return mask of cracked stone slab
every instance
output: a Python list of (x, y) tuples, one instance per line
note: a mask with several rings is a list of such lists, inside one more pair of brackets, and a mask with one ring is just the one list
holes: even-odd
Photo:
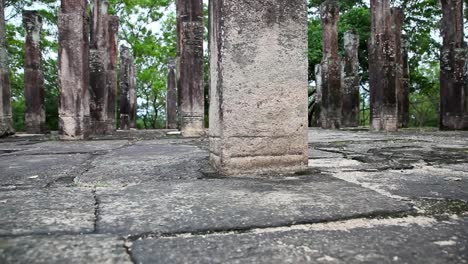
[(43, 155), (21, 156), (5, 156), (0, 158), (0, 186), (21, 187), (43, 187), (54, 182), (61, 181), (68, 184), (72, 183), (74, 174), (90, 157), (90, 155), (78, 154), (64, 154), (60, 155)]
[(216, 230), (248, 229), (254, 227), (263, 227), (310, 223), (368, 215), (388, 214), (412, 210), (408, 204), (382, 196), (373, 191), (324, 175), (303, 177), (293, 177), (278, 179), (269, 178), (209, 179), (195, 181), (161, 182), (146, 185), (135, 185), (120, 189), (106, 188), (98, 188), (97, 192), (100, 202), (99, 209), (100, 215), (97, 232), (127, 235), (135, 235), (148, 232), (163, 233), (194, 232)]
[(123, 245), (124, 241), (119, 238), (103, 235), (82, 235), (72, 236), (67, 235), (63, 236), (27, 236), (12, 238), (4, 237), (0, 239), (0, 263), (17, 263), (19, 264), (42, 263), (127, 263), (131, 264), (132, 262)]
[(117, 150), (109, 154), (98, 157), (93, 161), (89, 170), (76, 179), (79, 184), (89, 185), (108, 186), (135, 184), (151, 182), (156, 185), (153, 181), (188, 179), (195, 179), (203, 176), (200, 170), (208, 164), (208, 152), (196, 146), (186, 145), (159, 144), (158, 141), (152, 142), (140, 142), (131, 146)]
[(57, 233), (88, 233), (94, 231), (95, 209), (95, 200), (91, 189), (75, 188), (49, 188), (45, 189), (34, 189), (3, 191), (0, 192), (0, 236)]
[(410, 170), (393, 170), (381, 172), (364, 172), (360, 171), (350, 172), (336, 172), (333, 176), (349, 182), (358, 184), (362, 186), (376, 191), (389, 197), (405, 199), (409, 198), (412, 199), (433, 198), (438, 199), (456, 199), (468, 201), (468, 174), (461, 171), (456, 171), (444, 168), (440, 168), (429, 166), (423, 166)]
[(403, 219), (392, 219), (354, 220), (338, 223), (330, 223), (311, 225), (300, 227), (254, 230), (240, 234), (235, 233), (204, 235), (183, 235), (176, 237), (138, 240), (133, 243), (132, 248), (133, 255), (138, 263), (242, 263), (266, 263), (270, 264), (297, 263), (429, 263), (468, 263), (468, 217), (452, 219), (448, 221), (439, 222), (432, 218), (422, 217), (409, 218)]

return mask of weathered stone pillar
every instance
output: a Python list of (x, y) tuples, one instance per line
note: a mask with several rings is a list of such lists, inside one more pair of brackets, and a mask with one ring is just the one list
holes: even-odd
[(44, 78), (41, 65), (42, 59), (42, 53), (40, 47), (40, 35), (42, 27), (42, 17), (40, 16), (38, 11), (23, 11), (23, 24), (25, 28), (26, 35), (25, 46), (24, 82), (24, 92), (26, 104), (26, 112), (25, 116), (26, 130), (27, 133), (36, 134), (46, 133), (44, 98)]
[(109, 16), (108, 27), (108, 53), (109, 63), (107, 69), (107, 88), (108, 92), (107, 101), (107, 132), (116, 131), (117, 100), (118, 80), (118, 39), (119, 21), (119, 17), (115, 16)]
[(409, 127), (410, 116), (409, 111), (410, 103), (409, 96), (410, 73), (408, 52), (409, 44), (407, 40), (406, 36), (402, 36), (402, 84), (398, 93), (399, 120), (400, 127), (405, 128)]
[(325, 0), (321, 6), (321, 14), (323, 38), (323, 57), (321, 65), (322, 79), (322, 101), (321, 118), (322, 128), (329, 129), (341, 128), (342, 91), (341, 86), (341, 65), (338, 53), (338, 39), (337, 24), (339, 20), (339, 5), (338, 0)]
[(122, 46), (121, 49), (120, 81), (121, 89), (120, 112), (120, 129), (124, 130), (128, 130), (136, 127), (137, 96), (136, 91), (136, 87), (135, 70), (132, 56), (128, 47)]
[(90, 76), (91, 98), (90, 110), (91, 116), (91, 133), (96, 134), (105, 134), (109, 133), (107, 120), (108, 98), (109, 91), (108, 90), (107, 77), (109, 62), (109, 55), (108, 50), (109, 46), (108, 27), (109, 29), (108, 2), (107, 0), (94, 0), (92, 11), (92, 20), (90, 48)]
[(272, 0), (260, 1), (242, 0), (220, 1), (212, 0), (210, 7), (211, 22), (210, 41), (210, 87), (211, 93), (210, 116), (210, 162), (220, 173), (229, 175), (256, 172), (273, 172), (292, 171), (305, 168), (308, 162), (307, 147), (308, 68), (307, 57), (307, 11), (306, 0)]
[(465, 99), (464, 67), (466, 58), (464, 44), (463, 7), (463, 1), (459, 0), (441, 0), (443, 14), (441, 31), (443, 39), (443, 44), (441, 50), (441, 61), (440, 84), (441, 88), (440, 95), (440, 129), (445, 130), (455, 130), (468, 129), (468, 117), (464, 118), (465, 112), (464, 108), (466, 97)]
[(166, 106), (166, 127), (169, 129), (177, 129), (177, 92), (176, 83), (175, 64), (175, 60), (170, 60), (168, 64), (168, 76), (167, 83)]
[(180, 76), (179, 86), (181, 123), (181, 127), (182, 135), (186, 137), (196, 137), (204, 135), (204, 93), (203, 80), (204, 76), (203, 55), (203, 34), (204, 30), (203, 19), (203, 0), (177, 0), (177, 8), (178, 40), (180, 56), (179, 66)]
[(395, 35), (392, 29), (392, 18), (390, 6), (390, 0), (371, 0), (371, 37), (369, 43), (369, 72), (371, 118), (371, 130), (380, 131), (398, 131), (398, 108), (397, 104), (396, 59)]
[(403, 25), (404, 21), (404, 14), (403, 9), (399, 8), (391, 8), (392, 20), (392, 30), (395, 37), (395, 68), (396, 87), (398, 112), (398, 127), (401, 128), (405, 126), (403, 125), (404, 119), (404, 108), (406, 99), (404, 98), (409, 94), (405, 91), (404, 74), (404, 68), (405, 64), (404, 59), (404, 50), (402, 30)]
[(344, 33), (344, 54), (342, 68), (343, 68), (342, 75), (343, 103), (342, 106), (342, 125), (346, 127), (359, 127), (359, 107), (360, 103), (359, 86), (360, 81), (359, 70), (359, 60), (358, 56), (359, 42), (359, 35), (353, 32), (349, 31)]
[(8, 53), (6, 45), (5, 19), (4, 6), (4, 1), (0, 0), (0, 137), (11, 135), (15, 132), (12, 125), (12, 117), (11, 98), (10, 83), (9, 74)]
[(314, 121), (314, 125), (321, 127), (321, 123), (320, 118), (321, 118), (322, 98), (322, 79), (321, 66), (322, 65), (319, 64), (315, 65), (316, 88), (315, 106)]
[(60, 128), (62, 139), (83, 139), (87, 137), (89, 133), (90, 116), (89, 71), (89, 19), (87, 11), (87, 0), (61, 0), (61, 6), (59, 14), (59, 77), (60, 99)]

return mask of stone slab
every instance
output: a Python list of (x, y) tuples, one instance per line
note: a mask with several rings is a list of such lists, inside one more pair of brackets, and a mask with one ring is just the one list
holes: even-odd
[(303, 223), (310, 223), (354, 217), (361, 215), (371, 215), (388, 214), (411, 210), (408, 204), (387, 198), (367, 189), (324, 175), (293, 177), (278, 179), (270, 178), (208, 179), (193, 181), (182, 181), (160, 182), (149, 185), (135, 185), (120, 189), (106, 188), (98, 188), (100, 220), (98, 224), (98, 232), (128, 235), (136, 235), (149, 232), (160, 233), (172, 233), (243, 229), (258, 227), (282, 226)]
[(88, 233), (94, 231), (95, 209), (95, 201), (91, 189), (73, 188), (51, 188), (49, 189), (36, 189), (22, 190), (0, 191), (0, 236), (58, 233)]
[(270, 264), (277, 263), (415, 263), (468, 263), (468, 217), (443, 222), (439, 222), (431, 218), (422, 217), (420, 218), (370, 220), (353, 220), (341, 223), (320, 224), (301, 227), (264, 230), (255, 230), (242, 234), (185, 235), (178, 237), (138, 240), (133, 243), (133, 254), (137, 263), (266, 263)]
[(21, 264), (44, 263), (132, 263), (130, 257), (127, 253), (123, 245), (124, 241), (120, 238), (102, 235), (84, 235), (70, 236), (66, 235), (64, 236), (27, 236), (12, 238), (4, 237), (0, 238), (0, 262), (5, 264), (14, 263)]

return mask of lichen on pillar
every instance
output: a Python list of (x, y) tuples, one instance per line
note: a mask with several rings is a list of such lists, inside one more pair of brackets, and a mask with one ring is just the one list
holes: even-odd
[(177, 41), (179, 56), (178, 67), (179, 76), (178, 87), (179, 91), (181, 132), (184, 137), (198, 137), (204, 135), (204, 88), (203, 84), (204, 74), (203, 39), (204, 30), (203, 17), (203, 0), (177, 0)]
[(302, 0), (274, 0), (256, 1), (244, 0), (216, 1), (210, 2), (210, 127), (209, 131), (210, 147), (210, 164), (222, 175), (243, 175), (251, 173), (274, 173), (291, 172), (307, 168), (308, 160), (307, 142), (308, 110), (307, 14), (307, 3)]
[(342, 125), (345, 127), (359, 127), (359, 107), (360, 103), (359, 86), (360, 82), (358, 53), (359, 45), (359, 35), (351, 31), (347, 31), (344, 35), (344, 54), (342, 62), (342, 88), (343, 92), (342, 111)]
[(59, 77), (60, 101), (59, 118), (61, 138), (67, 140), (85, 139), (89, 136), (90, 116), (89, 71), (89, 26), (88, 5), (87, 0), (61, 0), (61, 5), (59, 13), (59, 20), (58, 24), (59, 28)]

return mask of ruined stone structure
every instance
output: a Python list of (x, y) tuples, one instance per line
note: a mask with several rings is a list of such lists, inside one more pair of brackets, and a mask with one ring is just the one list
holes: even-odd
[(179, 54), (178, 69), (180, 75), (178, 83), (180, 100), (181, 130), (184, 137), (197, 137), (204, 134), (204, 113), (203, 58), (203, 34), (204, 30), (203, 19), (203, 0), (177, 0), (177, 41)]
[(23, 11), (23, 24), (26, 32), (25, 49), (24, 80), (24, 93), (26, 104), (26, 112), (25, 116), (26, 132), (32, 134), (40, 134), (46, 132), (46, 120), (44, 102), (44, 78), (41, 65), (42, 59), (42, 53), (40, 47), (40, 35), (42, 27), (42, 17), (40, 16), (38, 11)]
[(124, 130), (128, 130), (136, 127), (137, 107), (137, 95), (135, 73), (135, 69), (134, 65), (133, 58), (128, 47), (122, 46), (121, 49), (120, 81), (121, 96), (120, 103), (120, 129)]
[(440, 129), (445, 130), (455, 130), (468, 129), (468, 109), (465, 109), (466, 100), (467, 100), (465, 93), (466, 86), (464, 78), (464, 69), (466, 57), (466, 51), (464, 47), (463, 5), (463, 1), (457, 0), (441, 0), (443, 13), (441, 33), (443, 38), (443, 44), (441, 50), (441, 59), (440, 84), (441, 88), (440, 95)]
[(167, 83), (166, 106), (166, 128), (171, 129), (177, 129), (177, 90), (176, 83), (175, 64), (175, 60), (171, 60), (168, 64), (168, 78)]
[(90, 43), (90, 76), (91, 98), (90, 110), (91, 116), (91, 133), (96, 134), (109, 134), (107, 121), (108, 99), (109, 91), (107, 81), (107, 74), (109, 63), (109, 55), (108, 51), (109, 47), (109, 40), (108, 35), (109, 31), (108, 0), (94, 0), (92, 10), (92, 21)]
[(320, 120), (321, 116), (322, 100), (322, 79), (321, 66), (322, 65), (319, 64), (315, 65), (316, 88), (315, 104), (314, 121), (313, 119), (314, 126), (321, 126), (321, 122)]
[(393, 28), (393, 21), (390, 6), (390, 0), (371, 0), (371, 35), (369, 43), (369, 72), (371, 120), (371, 129), (377, 131), (398, 131), (398, 126), (397, 86), (396, 47), (396, 40)]
[(8, 54), (6, 46), (5, 24), (4, 1), (0, 0), (0, 137), (11, 135), (15, 132), (12, 125), (12, 119), (11, 96), (9, 75)]
[(322, 99), (321, 118), (322, 128), (331, 129), (341, 128), (342, 91), (341, 86), (341, 65), (338, 53), (338, 39), (337, 24), (339, 20), (339, 4), (337, 0), (327, 0), (322, 3), (320, 11), (321, 15), (323, 38), (323, 56), (321, 65), (322, 81)]
[(231, 1), (212, 1), (210, 7), (210, 88), (211, 92), (210, 115), (210, 162), (221, 174), (245, 174), (251, 172), (272, 172), (291, 171), (305, 168), (308, 162), (307, 143), (307, 70), (307, 11), (306, 2), (302, 0), (269, 0), (265, 1), (233, 0)]
[(398, 92), (398, 102), (399, 126), (403, 128), (409, 127), (410, 116), (409, 111), (410, 104), (409, 97), (409, 84), (410, 74), (408, 52), (409, 44), (406, 38), (406, 36), (402, 36), (402, 75), (401, 84), (400, 88)]
[(106, 83), (108, 95), (107, 98), (107, 131), (116, 131), (117, 109), (118, 81), (118, 39), (119, 21), (119, 17), (115, 16), (108, 16), (108, 58), (108, 63), (106, 77), (107, 83)]
[(89, 69), (89, 18), (87, 12), (87, 0), (62, 0), (59, 15), (59, 73), (60, 107), (59, 111), (60, 119), (60, 130), (62, 138), (69, 140), (86, 138), (89, 133), (90, 118)]
[(343, 92), (342, 105), (342, 125), (345, 127), (359, 127), (359, 107), (360, 103), (359, 86), (360, 81), (359, 70), (359, 60), (358, 56), (359, 42), (359, 35), (353, 32), (349, 31), (344, 33), (344, 56), (342, 62), (342, 88)]
[[(405, 56), (404, 51), (404, 45), (402, 32), (402, 28), (404, 21), (404, 14), (403, 9), (399, 8), (391, 8), (392, 22), (392, 29), (395, 39), (395, 69), (396, 87), (398, 114), (398, 126), (399, 128), (408, 126), (403, 124), (404, 122), (405, 110), (410, 110), (405, 107), (410, 105), (405, 105), (409, 95), (407, 91), (405, 91), (404, 74), (405, 76), (404, 69), (405, 64), (404, 61)], [(409, 115), (409, 111), (405, 113)]]

